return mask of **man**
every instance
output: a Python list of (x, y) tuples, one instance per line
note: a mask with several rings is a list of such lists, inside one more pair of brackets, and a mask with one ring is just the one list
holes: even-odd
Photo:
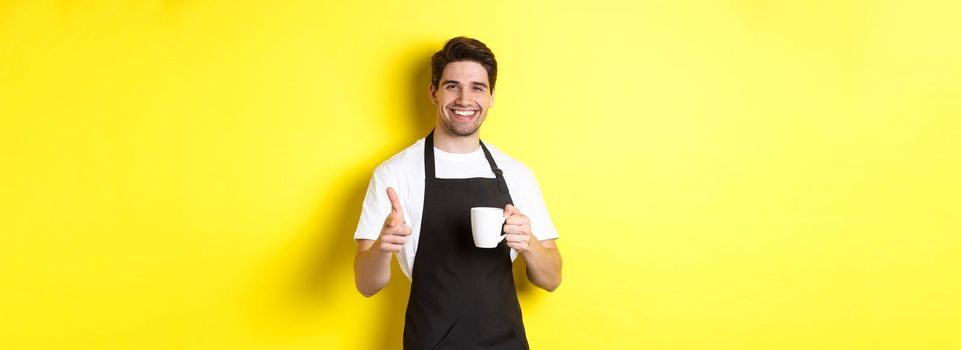
[[(512, 273), (512, 261), (520, 254), (526, 261), (528, 278), (535, 285), (548, 291), (556, 290), (561, 280), (561, 258), (555, 240), (558, 236), (549, 216), (538, 185), (532, 173), (522, 164), (480, 140), (479, 130), (494, 100), (497, 67), (493, 53), (479, 40), (461, 37), (450, 39), (432, 58), (432, 76), (428, 93), (436, 109), (436, 126), (430, 134), (378, 166), (372, 176), (355, 236), (358, 246), (354, 265), (356, 287), (365, 296), (373, 296), (389, 282), (391, 256), (396, 253), (401, 269), (412, 281), (404, 332), (404, 349), (527, 349), (528, 345)], [(469, 210), (473, 207), (501, 207), (506, 218), (503, 230), (506, 237), (496, 248), (476, 248), (472, 240)]]

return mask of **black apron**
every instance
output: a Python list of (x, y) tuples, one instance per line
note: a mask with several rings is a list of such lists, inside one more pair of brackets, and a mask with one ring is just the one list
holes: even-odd
[(513, 278), (510, 249), (503, 240), (495, 248), (478, 248), (474, 246), (470, 222), (470, 207), (503, 207), (512, 202), (502, 171), (498, 168), (486, 146), (481, 142), (484, 154), (497, 178), (439, 179), (435, 177), (433, 131), (425, 138), (425, 184), (423, 213), (419, 239), (412, 272), (412, 281), (404, 328), (404, 349), (529, 349)]

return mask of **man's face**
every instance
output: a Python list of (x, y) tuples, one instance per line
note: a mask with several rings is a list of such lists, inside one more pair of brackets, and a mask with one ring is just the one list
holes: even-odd
[(463, 136), (469, 136), (476, 133), (486, 117), (487, 111), (493, 103), (493, 94), (490, 88), (487, 72), (481, 64), (471, 61), (459, 61), (447, 64), (443, 71), (437, 87), (431, 86), (430, 92), (432, 103), (437, 107), (438, 127), (444, 127), (454, 135)]

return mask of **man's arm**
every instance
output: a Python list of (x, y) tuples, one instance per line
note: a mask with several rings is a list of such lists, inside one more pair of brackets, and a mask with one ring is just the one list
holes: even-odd
[(354, 263), (355, 283), (359, 292), (366, 297), (370, 297), (385, 287), (390, 279), (390, 261), (393, 253), (401, 250), (411, 232), (411, 228), (404, 223), (403, 214), (399, 200), (393, 188), (388, 188), (387, 193), (392, 205), (392, 210), (386, 219), (378, 240), (357, 239), (358, 247)]
[(531, 232), (529, 217), (524, 215), (513, 205), (508, 204), (505, 209), (505, 215), (509, 216), (505, 223), (504, 229), (508, 246), (522, 254), (526, 262), (528, 279), (536, 286), (553, 293), (561, 282), (562, 260), (558, 249), (555, 240), (538, 241)]
[(356, 254), (354, 263), (355, 281), (356, 286), (359, 292), (366, 297), (372, 296), (387, 285), (390, 279), (390, 265), (391, 253), (377, 248), (372, 249), (380, 240), (373, 240), (357, 239), (358, 249)]
[(526, 264), (526, 268), (528, 279), (535, 285), (552, 293), (560, 285), (561, 281), (562, 259), (554, 239), (549, 240), (537, 241), (535, 237), (530, 245), (528, 250), (523, 254)]

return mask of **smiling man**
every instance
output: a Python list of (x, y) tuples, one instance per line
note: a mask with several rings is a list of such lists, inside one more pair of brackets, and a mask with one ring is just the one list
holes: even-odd
[[(512, 263), (519, 254), (525, 259), (528, 279), (535, 285), (548, 291), (556, 290), (561, 281), (561, 257), (555, 241), (558, 236), (547, 210), (539, 187), (531, 171), (518, 161), (480, 140), (480, 129), (494, 101), (497, 63), (492, 52), (481, 41), (459, 36), (450, 40), (432, 58), (432, 74), (429, 90), (430, 99), (436, 107), (436, 125), (432, 132), (378, 166), (371, 178), (354, 238), (359, 243), (354, 265), (356, 286), (363, 295), (372, 296), (389, 283), (391, 256), (396, 254), (401, 269), (412, 281), (405, 320), (404, 349), (528, 349), (528, 345), (512, 272)], [(472, 239), (470, 212), (471, 207), (504, 207), (504, 240), (494, 248), (477, 248)]]

